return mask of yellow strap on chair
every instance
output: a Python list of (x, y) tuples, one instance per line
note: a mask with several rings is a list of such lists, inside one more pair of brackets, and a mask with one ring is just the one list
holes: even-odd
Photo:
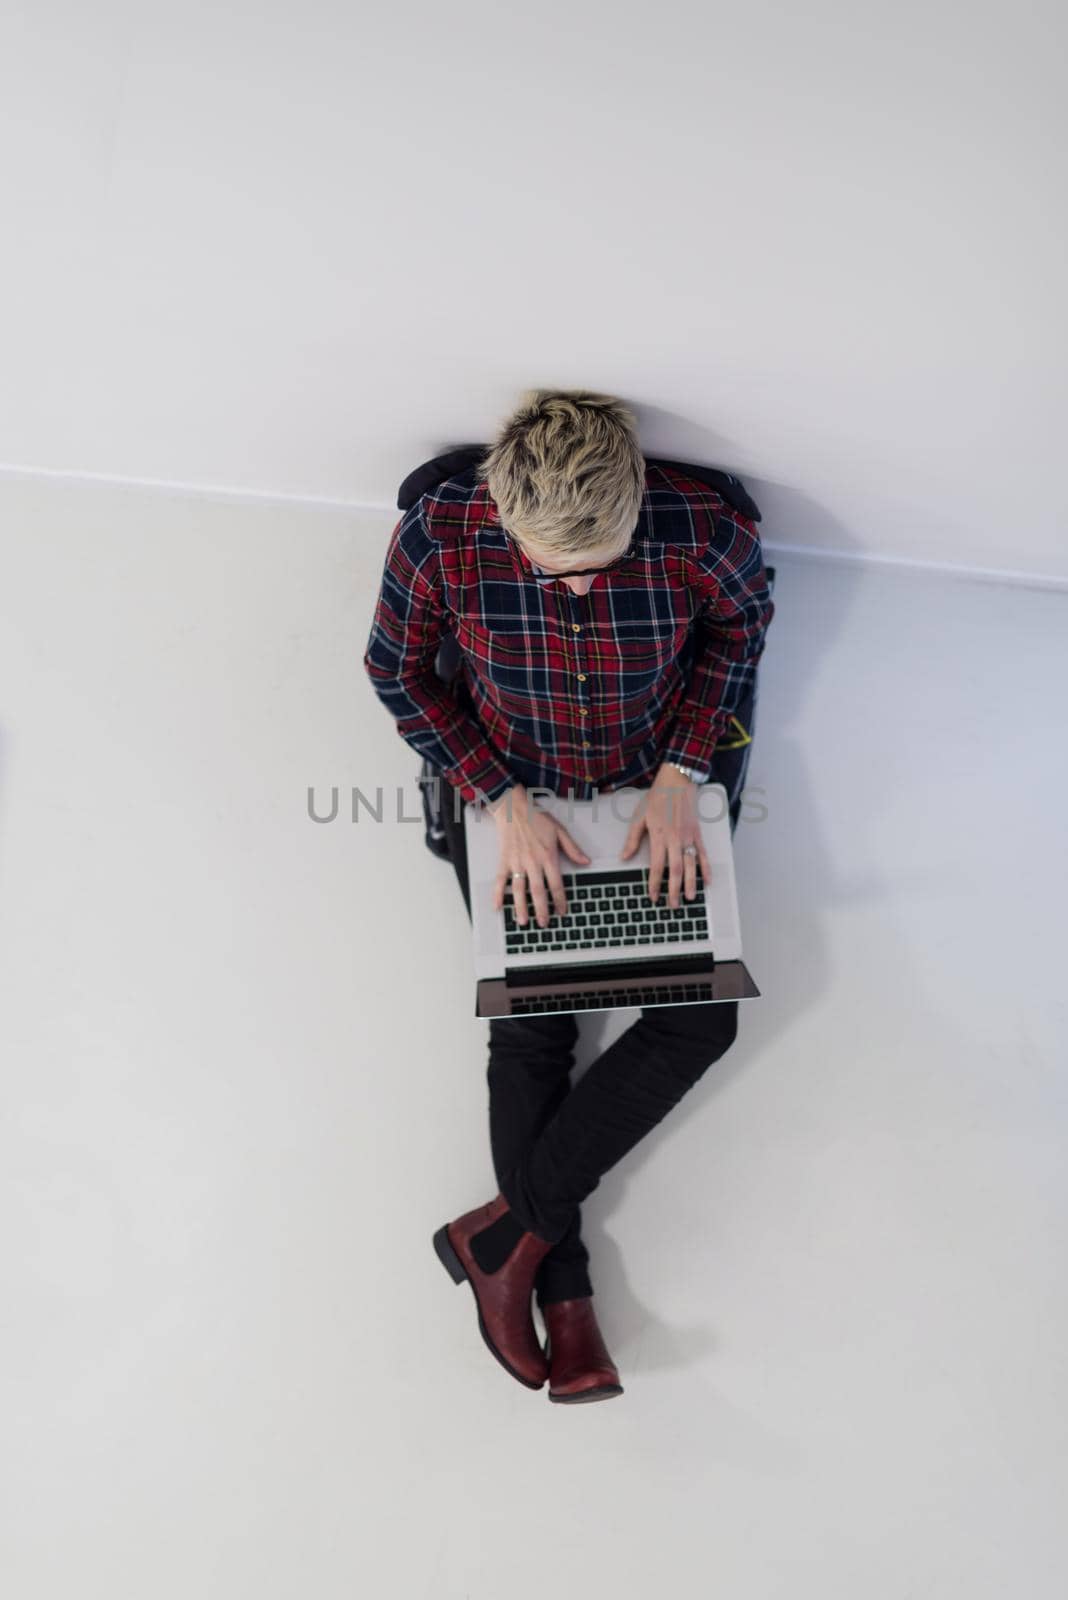
[(716, 749), (729, 749), (740, 748), (752, 742), (752, 738), (738, 718), (732, 715), (730, 721), (739, 732), (741, 736), (731, 741), (721, 741), (717, 744)]

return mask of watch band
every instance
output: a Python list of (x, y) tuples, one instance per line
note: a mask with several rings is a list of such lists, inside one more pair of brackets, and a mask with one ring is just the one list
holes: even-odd
[(685, 777), (691, 781), (697, 783), (703, 783), (707, 781), (707, 775), (693, 768), (689, 767), (677, 762), (668, 762)]

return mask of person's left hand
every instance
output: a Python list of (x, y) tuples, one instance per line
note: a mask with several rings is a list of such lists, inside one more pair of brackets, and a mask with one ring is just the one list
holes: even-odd
[[(673, 909), (680, 906), (680, 889), (684, 889), (687, 901), (694, 899), (696, 892), (696, 864), (699, 859), (704, 882), (709, 883), (710, 868), (702, 837), (697, 809), (697, 785), (668, 763), (664, 763), (658, 770), (653, 783), (645, 793), (630, 825), (620, 859), (627, 859), (638, 847), (644, 830), (648, 829), (650, 841), (649, 895), (654, 904), (658, 897), (664, 865), (668, 866), (668, 903)], [(683, 854), (683, 847), (691, 842), (697, 846), (697, 854)]]

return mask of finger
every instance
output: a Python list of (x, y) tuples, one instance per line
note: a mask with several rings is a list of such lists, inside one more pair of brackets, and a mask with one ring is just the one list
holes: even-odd
[(710, 863), (705, 846), (702, 839), (698, 838), (697, 842), (701, 866), (703, 886), (707, 888), (711, 877)]
[(554, 907), (558, 915), (565, 916), (567, 908), (564, 886), (558, 860), (554, 852), (546, 868), (546, 874)]
[(684, 894), (687, 901), (694, 900), (696, 893), (697, 863), (698, 859), (697, 855), (692, 852), (683, 854)]
[(621, 859), (626, 859), (638, 846), (645, 826), (648, 803), (648, 798), (644, 795), (639, 801), (634, 814), (630, 822), (621, 854)]
[(514, 914), (517, 922), (521, 926), (526, 926), (528, 919), (526, 887), (525, 877), (510, 876), (510, 885), (513, 901)]
[(581, 863), (588, 863), (590, 858), (572, 838), (561, 824), (557, 824), (557, 835), (560, 843), (571, 860)]
[(665, 846), (661, 837), (652, 841), (650, 855), (650, 865), (648, 877), (648, 890), (651, 901), (656, 903), (660, 888), (662, 874), (665, 861)]
[(534, 862), (529, 870), (528, 881), (534, 905), (536, 918), (539, 926), (546, 926), (549, 919), (549, 906), (544, 875), (544, 866), (540, 863)]
[(676, 839), (669, 842), (668, 847), (669, 874), (668, 879), (668, 902), (671, 908), (676, 909), (680, 906), (680, 892), (682, 884), (683, 870), (681, 843)]
[(633, 853), (639, 842), (642, 827), (637, 823), (632, 823), (629, 828), (621, 854), (621, 859), (625, 859)]
[(495, 910), (502, 911), (504, 907), (504, 898), (507, 881), (507, 871), (501, 871), (494, 882), (493, 902)]

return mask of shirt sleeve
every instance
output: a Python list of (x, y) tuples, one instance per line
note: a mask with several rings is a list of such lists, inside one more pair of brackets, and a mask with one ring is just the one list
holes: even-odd
[(710, 774), (715, 747), (728, 731), (730, 719), (751, 685), (775, 609), (769, 593), (760, 540), (751, 519), (725, 511), (715, 516), (713, 533), (697, 562), (698, 606), (694, 620), (696, 635), (694, 664), (688, 688), (669, 732), (662, 760), (696, 769), (706, 779)]
[(468, 801), (495, 800), (516, 782), (473, 718), (459, 706), (435, 671), (435, 657), (447, 623), (441, 584), (438, 547), (428, 533), (421, 499), (408, 510), (395, 527), (387, 547), (382, 580), (363, 661), (376, 695), (394, 717), (399, 735), (440, 772)]

